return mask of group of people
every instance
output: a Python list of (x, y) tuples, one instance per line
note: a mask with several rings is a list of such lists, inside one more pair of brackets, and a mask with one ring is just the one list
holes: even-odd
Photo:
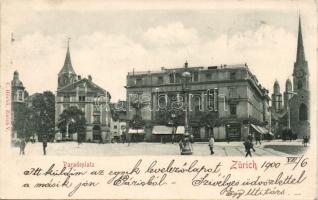
[[(250, 135), (249, 135), (246, 140), (245, 140), (243, 144), (245, 148), (245, 153), (246, 151), (245, 157), (249, 156), (252, 157), (251, 151), (252, 149), (255, 153), (255, 151), (252, 139), (254, 138)], [(257, 139), (256, 142), (257, 144)]]
[[(244, 142), (243, 144), (245, 148), (245, 153), (246, 151), (245, 157), (250, 156), (250, 157), (252, 156), (251, 151), (252, 149), (255, 152), (254, 146), (252, 141), (253, 139), (252, 135), (250, 134)], [(209, 146), (210, 151), (210, 155), (213, 155), (214, 153), (214, 149), (213, 151), (215, 140), (213, 136), (209, 139), (208, 147)], [(261, 144), (260, 137), (256, 137), (255, 140), (256, 138), (256, 145), (257, 143), (258, 141), (260, 145)]]
[(303, 143), (304, 147), (307, 147), (309, 141), (309, 137), (307, 136), (303, 136)]
[[(25, 138), (24, 137), (20, 139), (19, 144), (20, 151), (20, 155), (25, 155), (25, 150), (27, 142)], [(46, 155), (47, 142), (47, 138), (43, 137), (42, 140), (43, 150), (43, 154)], [(30, 139), (31, 143), (35, 143), (31, 140)]]

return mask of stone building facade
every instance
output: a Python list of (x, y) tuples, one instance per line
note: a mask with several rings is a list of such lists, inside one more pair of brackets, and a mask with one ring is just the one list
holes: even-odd
[(122, 142), (123, 139), (126, 135), (127, 121), (126, 116), (127, 118), (126, 104), (127, 106), (126, 101), (119, 100), (119, 101), (115, 103), (111, 103), (111, 110), (112, 116), (111, 121), (110, 130), (112, 137), (112, 142)]
[[(19, 108), (25, 104), (25, 99), (28, 98), (28, 93), (19, 77), (19, 72), (17, 71), (15, 71), (13, 75), (13, 78), (11, 82), (11, 122), (12, 126), (14, 122), (15, 121), (17, 120), (17, 116), (16, 116), (19, 110), (21, 110), (21, 108)], [(12, 138), (17, 138), (18, 136), (17, 129), (16, 131), (13, 125), (12, 128)]]
[[(71, 61), (69, 46), (68, 45), (65, 61), (63, 66), (58, 75), (58, 85), (56, 94), (55, 117), (55, 124), (57, 125), (59, 118), (60, 114), (66, 109), (71, 106), (75, 106), (81, 109), (85, 114), (86, 124), (86, 128), (85, 141), (92, 141), (99, 142), (101, 138), (105, 142), (110, 142), (112, 137), (110, 131), (111, 116), (110, 109), (110, 100), (111, 96), (108, 92), (94, 83), (91, 76), (89, 74), (88, 78), (83, 78), (75, 73)], [(77, 136), (75, 134), (73, 138), (75, 140)], [(65, 134), (62, 136), (65, 137)]]
[[(227, 65), (203, 67), (188, 67), (191, 77), (189, 88), (189, 106), (190, 110), (189, 115), (190, 131), (196, 141), (206, 141), (213, 134), (217, 140), (241, 140), (253, 131), (253, 127), (259, 130), (264, 131), (267, 126), (270, 117), (269, 110), (269, 101), (268, 90), (261, 86), (256, 77), (252, 73), (246, 64), (241, 64), (237, 65)], [(168, 125), (171, 118), (167, 117), (166, 113), (172, 112), (171, 105), (181, 108), (177, 115), (179, 125), (184, 126), (183, 120), (184, 118), (183, 111), (184, 95), (182, 85), (182, 74), (184, 70), (183, 66), (176, 68), (163, 68), (159, 71), (130, 72), (127, 76), (127, 83), (126, 87), (127, 95), (127, 103), (128, 107), (127, 118), (131, 120), (136, 113), (140, 113), (142, 119), (146, 122), (145, 129), (145, 141), (152, 141), (156, 140), (155, 136), (152, 132), (153, 128), (158, 125)], [(142, 107), (139, 112), (131, 105), (136, 99), (143, 103)], [(211, 118), (212, 124), (212, 130), (201, 122), (208, 118)]]
[[(277, 87), (278, 83), (275, 82), (274, 86), (274, 92), (272, 96), (272, 124), (277, 126), (273, 126), (274, 132), (276, 132), (276, 135), (280, 135), (283, 128), (291, 128), (294, 134), (296, 134), (298, 138), (302, 138), (304, 136), (309, 136), (310, 132), (309, 114), (310, 104), (309, 100), (310, 96), (309, 85), (309, 73), (307, 59), (306, 61), (302, 35), (301, 20), (299, 17), (298, 37), (297, 44), (296, 57), (296, 61), (294, 64), (292, 78), (293, 76), (293, 84), (290, 79), (287, 79), (285, 86), (284, 98), (284, 102), (278, 103), (279, 95), (275, 89)], [(277, 123), (281, 123), (279, 128)]]

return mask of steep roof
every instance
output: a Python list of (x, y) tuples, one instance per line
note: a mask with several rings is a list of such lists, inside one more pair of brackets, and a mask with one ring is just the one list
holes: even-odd
[(94, 83), (91, 81), (85, 78), (84, 78), (80, 80), (78, 80), (78, 81), (65, 86), (57, 90), (57, 92), (70, 92), (74, 90), (75, 90), (76, 87), (80, 84), (84, 83), (86, 84), (88, 89), (91, 90), (98, 91), (102, 93), (106, 93), (107, 91)]
[(298, 35), (297, 51), (296, 60), (296, 62), (303, 61), (305, 61), (305, 55), (303, 43), (302, 33), (301, 24), (301, 19), (299, 15), (299, 20)]
[(60, 74), (68, 73), (69, 74), (76, 74), (72, 66), (69, 47), (69, 41), (68, 43), (67, 51), (63, 67), (62, 68), (59, 73)]

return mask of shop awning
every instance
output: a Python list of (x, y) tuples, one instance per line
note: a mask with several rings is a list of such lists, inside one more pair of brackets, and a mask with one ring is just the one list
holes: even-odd
[(258, 127), (262, 132), (263, 134), (267, 134), (269, 132), (266, 128), (259, 126)]
[(267, 134), (268, 132), (265, 128), (252, 124), (251, 125), (255, 131), (256, 131), (261, 134)]
[(173, 129), (171, 128), (173, 127), (161, 126), (154, 126), (152, 132), (152, 134), (172, 134)]
[(185, 129), (184, 126), (178, 126), (176, 132), (176, 134), (184, 134)]
[(144, 129), (135, 129), (129, 128), (128, 133), (129, 134), (144, 134)]

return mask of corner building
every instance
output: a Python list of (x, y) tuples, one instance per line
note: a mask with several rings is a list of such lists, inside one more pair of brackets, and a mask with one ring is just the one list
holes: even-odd
[[(269, 110), (269, 101), (268, 90), (264, 89), (245, 63), (238, 65), (227, 65), (203, 67), (188, 67), (188, 70), (191, 74), (191, 79), (189, 85), (189, 92), (191, 95), (189, 117), (190, 132), (193, 136), (195, 141), (207, 141), (212, 134), (216, 140), (241, 140), (255, 129), (265, 134), (270, 117)], [(126, 85), (128, 109), (127, 118), (132, 119), (135, 114), (140, 112), (141, 118), (146, 122), (144, 139), (147, 141), (159, 141), (153, 131), (156, 126), (168, 125), (170, 117), (166, 118), (162, 114), (170, 111), (166, 109), (162, 109), (162, 105), (168, 105), (174, 99), (185, 99), (180, 97), (184, 95), (182, 87), (182, 73), (185, 71), (183, 67), (169, 69), (163, 68), (159, 71), (147, 71), (129, 72), (127, 76), (127, 85)], [(130, 105), (136, 98), (143, 99), (140, 101), (149, 102), (138, 112)], [(215, 125), (210, 129), (201, 122), (210, 117), (214, 117)], [(184, 126), (184, 116), (180, 115), (179, 126)], [(213, 98), (209, 97), (208, 91), (213, 91)], [(207, 109), (212, 106), (214, 109)]]

